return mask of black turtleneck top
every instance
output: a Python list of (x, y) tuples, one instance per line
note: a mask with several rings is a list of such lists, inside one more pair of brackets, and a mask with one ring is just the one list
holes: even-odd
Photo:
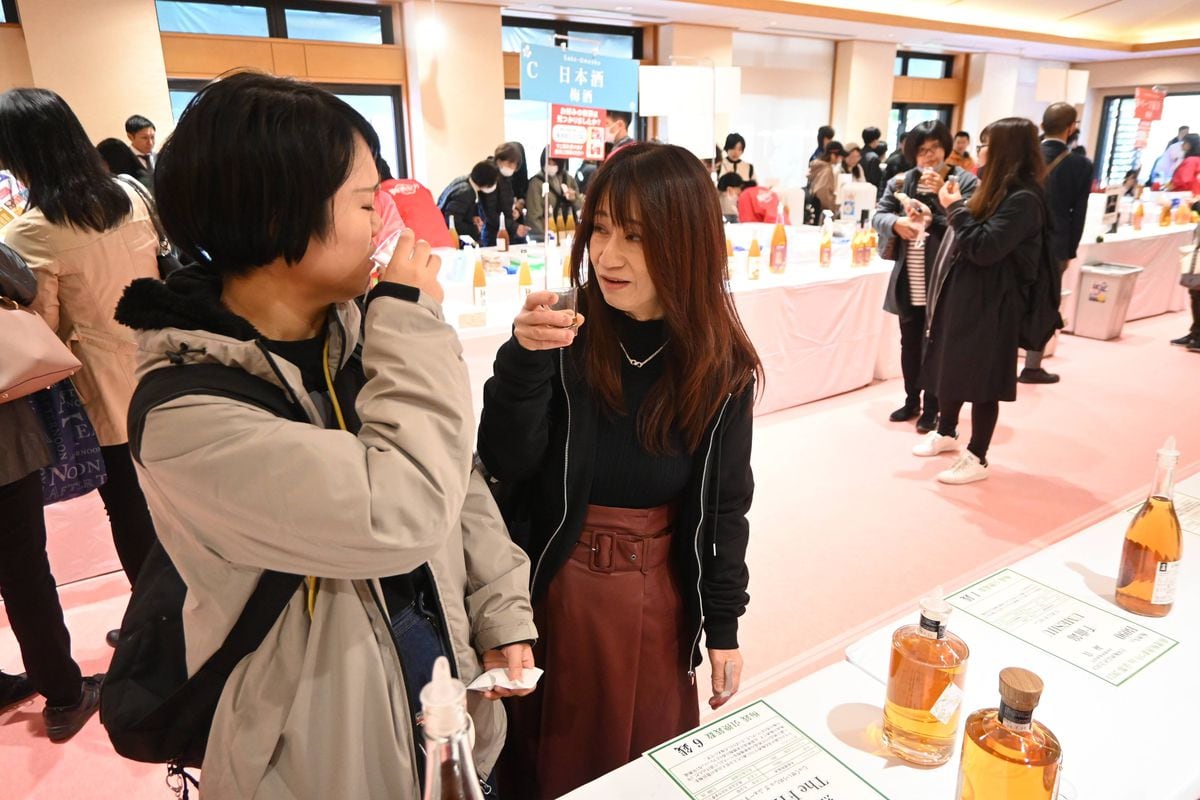
[(670, 356), (671, 343), (666, 341), (665, 324), (662, 320), (639, 322), (621, 313), (618, 320), (618, 336), (629, 357), (643, 362), (665, 344), (665, 348), (641, 368), (633, 367), (623, 353), (619, 353), (625, 413), (617, 414), (601, 409), (599, 416), (593, 478), (589, 503), (596, 505), (625, 508), (651, 508), (677, 501), (683, 494), (691, 474), (692, 456), (686, 451), (681, 437), (676, 433), (672, 435), (674, 453), (652, 455), (643, 447), (638, 434), (638, 421), (643, 404), (652, 387), (665, 376), (666, 359)]

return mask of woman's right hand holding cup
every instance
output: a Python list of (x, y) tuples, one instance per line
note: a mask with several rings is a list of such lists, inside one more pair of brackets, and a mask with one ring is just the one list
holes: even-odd
[(579, 327), (583, 324), (584, 316), (569, 310), (554, 310), (549, 307), (557, 302), (558, 297), (553, 291), (532, 292), (527, 298), (523, 307), (516, 317), (514, 323), (514, 334), (519, 344), (526, 350), (535, 351), (557, 349), (571, 345), (574, 341)]

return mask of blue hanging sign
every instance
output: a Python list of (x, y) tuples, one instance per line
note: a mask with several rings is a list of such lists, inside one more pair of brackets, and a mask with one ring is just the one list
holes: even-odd
[(521, 99), (633, 112), (637, 110), (638, 64), (636, 60), (593, 55), (586, 52), (555, 47), (524, 44), (521, 51)]

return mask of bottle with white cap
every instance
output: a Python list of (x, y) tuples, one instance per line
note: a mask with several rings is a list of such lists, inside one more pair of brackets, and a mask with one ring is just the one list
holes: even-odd
[(894, 754), (908, 761), (923, 765), (945, 764), (952, 756), (956, 743), (969, 650), (964, 641), (945, 628), (953, 608), (943, 598), (940, 586), (934, 595), (921, 600), (919, 624), (901, 626), (893, 635), (891, 656), (883, 725), (883, 741)]
[(451, 675), (449, 661), (443, 656), (435, 661), (431, 681), (421, 690), (420, 699), (422, 704), (426, 759), (426, 775), (423, 800), (484, 800), (474, 764), (471, 741), (472, 728), (466, 705), (466, 686)]
[(1174, 437), (1170, 437), (1158, 451), (1155, 479), (1150, 494), (1126, 532), (1116, 590), (1116, 602), (1123, 609), (1141, 615), (1156, 617), (1165, 616), (1173, 606), (1182, 552), (1181, 526), (1173, 503), (1174, 473), (1180, 457)]

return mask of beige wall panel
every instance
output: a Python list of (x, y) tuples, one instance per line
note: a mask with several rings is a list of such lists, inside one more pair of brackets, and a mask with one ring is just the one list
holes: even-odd
[(300, 78), (306, 77), (308, 73), (304, 44), (271, 41), (271, 51), (273, 66), (272, 70), (276, 75)]
[(34, 85), (58, 92), (69, 102), (94, 142), (109, 136), (124, 138), (124, 120), (133, 113), (144, 114), (157, 124), (160, 141), (171, 129), (171, 112), (163, 54), (154, 0), (105, 0), (101, 2), (82, 2), (78, 0), (18, 0), (19, 12)]
[(17, 25), (5, 24), (0, 26), (0, 92), (17, 87), (33, 86), (33, 77), (29, 62), (24, 36), (21, 28)]
[(180, 34), (161, 34), (161, 40), (166, 72), (172, 77), (201, 78), (212, 78), (233, 69), (242, 67), (272, 72), (275, 66), (271, 40), (243, 37), (229, 37)]
[(840, 142), (857, 141), (865, 127), (872, 126), (887, 130), (893, 100), (894, 84), (885, 77), (893, 75), (896, 50), (895, 44), (863, 41), (843, 41), (837, 43), (831, 121)]
[[(397, 85), (405, 81), (405, 50), (400, 46), (318, 44), (305, 42), (304, 49), (309, 79), (322, 81)], [(498, 44), (494, 49), (499, 57)]]

